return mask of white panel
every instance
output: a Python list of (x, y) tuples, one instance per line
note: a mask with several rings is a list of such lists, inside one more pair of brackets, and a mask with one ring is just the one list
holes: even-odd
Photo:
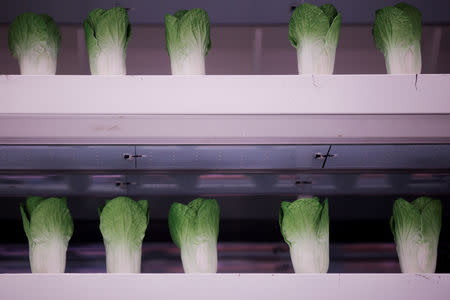
[(30, 143), (77, 143), (192, 144), (237, 143), (241, 144), (306, 143), (450, 143), (450, 100), (450, 74), (444, 75), (395, 76), (381, 75), (277, 76), (0, 76), (0, 88), (3, 101), (0, 116), (0, 143), (7, 144)]
[(0, 287), (2, 299), (23, 299), (46, 300), (61, 299), (70, 300), (86, 299), (106, 299), (110, 300), (121, 299), (184, 299), (208, 300), (269, 299), (297, 300), (302, 299), (332, 299), (341, 300), (354, 299), (377, 300), (383, 299), (390, 300), (406, 299), (411, 300), (421, 299), (447, 300), (450, 292), (450, 275), (446, 274), (297, 274), (220, 274), (209, 275), (205, 274), (191, 275), (181, 274), (141, 274), (137, 275), (115, 274), (101, 274), (27, 275), (0, 275)]
[(446, 75), (418, 75), (417, 80), (415, 75), (338, 75), (224, 76), (62, 76), (22, 76), (6, 75), (0, 76), (0, 90), (5, 101), (2, 105), (1, 114), (239, 114), (433, 114), (449, 114), (450, 74)]

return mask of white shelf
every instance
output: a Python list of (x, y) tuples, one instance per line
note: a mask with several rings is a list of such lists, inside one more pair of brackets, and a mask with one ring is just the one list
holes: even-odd
[(0, 77), (0, 87), (3, 99), (8, 101), (2, 105), (1, 113), (16, 114), (74, 114), (153, 115), (204, 114), (208, 115), (223, 114), (241, 115), (252, 114), (380, 114), (450, 114), (450, 75), (396, 75), (362, 75), (242, 76), (16, 76), (4, 75)]
[(188, 274), (74, 274), (51, 275), (39, 274), (12, 274), (10, 275), (0, 275), (0, 287), (2, 299), (64, 299), (69, 300), (74, 299), (185, 299), (188, 294), (190, 298), (210, 300), (215, 299), (233, 300), (244, 299), (281, 299), (285, 300), (296, 299), (340, 299), (391, 300), (406, 299), (411, 300), (420, 299), (447, 300), (450, 294), (450, 274), (444, 274), (212, 274)]
[(450, 74), (440, 75), (401, 75), (243, 76), (12, 76), (6, 75), (0, 76), (0, 85), (3, 101), (0, 113), (0, 144), (45, 144), (49, 143), (74, 144), (297, 144), (324, 143), (450, 143)]

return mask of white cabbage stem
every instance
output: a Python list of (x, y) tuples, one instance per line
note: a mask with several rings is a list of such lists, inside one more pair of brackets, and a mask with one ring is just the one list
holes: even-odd
[(66, 254), (68, 242), (63, 239), (52, 239), (52, 240), (41, 242), (38, 241), (30, 243), (29, 248), (29, 256), (31, 269), (32, 273), (65, 273), (66, 258)]
[(205, 75), (205, 56), (204, 52), (200, 49), (195, 49), (186, 51), (187, 55), (173, 55), (171, 58), (171, 69), (172, 75)]
[(298, 241), (294, 243), (290, 246), (290, 255), (294, 269), (295, 273), (326, 273), (328, 269), (329, 263), (329, 245), (328, 241), (320, 241), (315, 238), (309, 239), (303, 239)]
[(322, 41), (313, 41), (303, 40), (297, 49), (298, 70), (299, 74), (333, 74), (334, 69), (335, 57), (336, 48), (327, 50)]
[(117, 242), (113, 243), (105, 243), (106, 255), (106, 265), (107, 273), (141, 273), (141, 261), (142, 245), (138, 247), (133, 247), (129, 245), (128, 246), (129, 242)]
[(106, 49), (102, 51), (94, 58), (90, 60), (90, 67), (92, 75), (126, 75), (126, 53), (122, 47), (112, 47)]
[(432, 245), (429, 243), (418, 243), (414, 241), (405, 241), (397, 244), (397, 251), (399, 259), (400, 266), (402, 273), (435, 273), (437, 254), (437, 242)]
[(420, 45), (415, 45), (415, 46), (404, 48), (389, 48), (385, 57), (387, 72), (389, 74), (421, 74), (421, 54)]
[(22, 52), (18, 58), (21, 75), (56, 75), (57, 57), (57, 53), (49, 52), (44, 49), (35, 49), (40, 46), (35, 46), (35, 47), (23, 53)]
[(183, 267), (185, 273), (217, 273), (217, 244), (214, 240), (209, 242), (202, 242), (198, 244), (183, 245), (181, 248), (181, 256)]

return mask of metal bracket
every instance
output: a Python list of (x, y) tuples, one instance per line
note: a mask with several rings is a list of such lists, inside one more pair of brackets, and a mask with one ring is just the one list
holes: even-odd
[(138, 154), (134, 155), (126, 153), (124, 153), (123, 156), (124, 159), (127, 160), (133, 160), (133, 159), (146, 157), (146, 155), (142, 155)]
[(327, 158), (332, 158), (337, 156), (337, 154), (327, 154), (319, 153), (315, 153), (314, 155), (314, 159), (319, 160), (323, 160)]
[(301, 187), (305, 188), (310, 187), (313, 182), (312, 181), (312, 175), (310, 174), (298, 174), (295, 179), (295, 183), (296, 187)]
[(116, 187), (123, 188), (121, 189), (126, 189), (129, 185), (133, 185), (137, 183), (134, 182), (122, 181), (116, 181), (115, 183)]

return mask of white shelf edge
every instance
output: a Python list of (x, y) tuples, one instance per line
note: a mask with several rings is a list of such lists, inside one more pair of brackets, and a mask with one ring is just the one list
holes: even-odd
[(82, 76), (74, 75), (40, 76), (0, 75), (0, 89), (4, 95), (0, 112), (0, 144), (346, 144), (351, 143), (364, 144), (395, 143), (408, 144), (431, 143), (450, 143), (450, 74), (430, 75), (338, 75), (226, 76)]
[(2, 298), (9, 299), (34, 299), (38, 300), (67, 299), (189, 299), (237, 299), (281, 299), (285, 300), (296, 299), (336, 299), (340, 300), (357, 299), (377, 300), (382, 299), (407, 299), (411, 300), (420, 299), (447, 299), (450, 292), (450, 274), (8, 274), (0, 275), (0, 287)]
[(205, 114), (209, 115), (220, 114), (242, 115), (249, 114), (416, 114), (450, 114), (450, 74), (422, 74), (416, 75), (245, 75), (165, 76), (102, 76), (72, 75), (40, 76), (0, 75), (0, 85), (3, 101), (0, 114), (99, 114), (103, 115), (154, 114)]

